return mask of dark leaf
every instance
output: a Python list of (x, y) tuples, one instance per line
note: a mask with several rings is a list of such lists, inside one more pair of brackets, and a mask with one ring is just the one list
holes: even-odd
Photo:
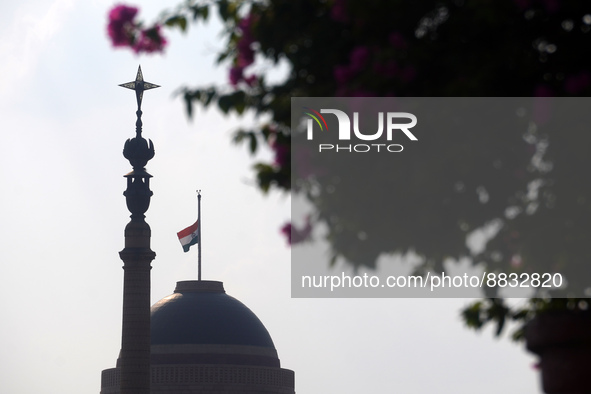
[(506, 315), (500, 315), (498, 321), (497, 329), (495, 333), (496, 336), (500, 336), (504, 327), (506, 319)]
[(193, 109), (193, 105), (192, 103), (193, 99), (193, 95), (191, 92), (187, 91), (185, 91), (184, 98), (186, 106), (187, 117), (188, 115), (189, 119), (192, 119)]
[(240, 144), (249, 133), (249, 132), (243, 130), (239, 130), (235, 132), (233, 138), (233, 143), (238, 144)]
[(270, 165), (262, 163), (257, 163), (254, 167), (257, 172), (257, 178), (259, 186), (264, 193), (268, 192), (272, 183), (273, 183), (275, 177), (275, 173), (274, 169)]
[(224, 22), (227, 21), (230, 16), (229, 9), (229, 4), (227, 0), (222, 0), (218, 1), (218, 9), (219, 15)]
[(198, 6), (200, 5), (196, 5), (192, 7), (193, 15), (193, 19), (196, 20), (200, 18), (202, 18), (204, 22), (208, 19), (209, 13), (209, 7), (208, 5)]
[(250, 141), (250, 145), (249, 143), (250, 151), (253, 155), (256, 152), (257, 148), (257, 139), (255, 134), (251, 132), (249, 133)]
[(217, 93), (215, 89), (211, 89), (207, 91), (205, 101), (204, 99), (203, 104), (205, 107), (209, 106), (209, 105), (214, 97), (215, 97)]
[(218, 105), (222, 112), (226, 114), (229, 112), (233, 105), (233, 100), (231, 95), (224, 95), (219, 97), (218, 101)]
[(187, 21), (185, 17), (181, 15), (176, 15), (172, 17), (165, 21), (165, 25), (171, 27), (178, 27), (181, 31), (186, 32), (187, 25)]

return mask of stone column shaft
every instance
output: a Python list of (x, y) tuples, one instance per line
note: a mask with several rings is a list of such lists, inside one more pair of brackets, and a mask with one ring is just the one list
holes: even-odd
[(155, 252), (134, 252), (127, 249), (119, 253), (124, 263), (123, 321), (122, 328), (122, 340), (120, 360), (121, 374), (121, 394), (149, 394), (150, 390), (150, 263), (155, 256)]

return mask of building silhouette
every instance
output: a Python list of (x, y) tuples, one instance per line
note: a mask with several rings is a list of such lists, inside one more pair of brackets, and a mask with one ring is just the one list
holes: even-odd
[[(294, 371), (281, 368), (274, 344), (266, 328), (252, 311), (236, 299), (226, 294), (220, 281), (178, 281), (174, 293), (157, 302), (151, 309), (151, 394), (177, 393), (188, 394), (234, 394), (241, 393), (256, 394), (294, 394)], [(102, 371), (101, 394), (119, 394), (121, 370), (117, 367)]]
[(123, 309), (121, 350), (115, 368), (103, 370), (101, 378), (101, 394), (285, 394), (294, 394), (294, 371), (281, 368), (273, 341), (265, 327), (252, 311), (236, 299), (226, 294), (222, 282), (197, 280), (177, 282), (174, 293), (162, 299), (150, 308), (150, 264), (156, 255), (150, 248), (151, 229), (144, 219), (152, 194), (148, 184), (151, 177), (144, 167), (155, 154), (152, 142), (142, 137), (141, 104), (144, 91), (159, 86), (144, 81), (140, 67), (135, 80), (119, 86), (135, 90), (137, 102), (136, 137), (126, 141), (123, 153), (133, 167), (133, 171), (126, 175), (128, 187), (124, 193), (131, 218), (125, 229), (125, 247), (119, 254), (124, 263)]

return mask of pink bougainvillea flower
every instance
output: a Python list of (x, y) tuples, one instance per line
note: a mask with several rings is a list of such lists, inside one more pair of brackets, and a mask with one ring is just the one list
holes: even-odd
[(280, 230), (280, 231), (286, 238), (289, 245), (300, 243), (311, 239), (312, 226), (309, 215), (306, 219), (306, 223), (303, 228), (299, 229), (294, 226), (289, 222), (284, 225)]
[(162, 36), (159, 25), (154, 26), (154, 27), (147, 29), (141, 31), (139, 38), (133, 47), (134, 51), (137, 53), (144, 53), (163, 52), (164, 48), (168, 41)]
[(274, 164), (280, 168), (288, 167), (287, 166), (290, 160), (290, 149), (289, 145), (277, 143), (275, 140), (271, 145), (271, 147), (275, 153), (274, 160)]
[(249, 15), (242, 19), (238, 22), (238, 27), (241, 31), (243, 36), (247, 36), (251, 38), (251, 29), (254, 19), (252, 14), (249, 14)]
[(254, 62), (254, 52), (251, 46), (255, 41), (255, 39), (252, 33), (252, 25), (255, 18), (250, 14), (238, 22), (238, 28), (240, 31), (241, 35), (237, 43), (237, 52), (238, 50), (237, 61), (239, 66), (246, 67)]
[(252, 47), (252, 45), (255, 41), (252, 30), (252, 26), (254, 21), (254, 16), (250, 14), (237, 23), (238, 31), (238, 39), (236, 43), (236, 55), (234, 65), (229, 72), (229, 79), (232, 86), (236, 87), (240, 82), (244, 82), (249, 86), (255, 86), (259, 79), (254, 75), (244, 76), (244, 69), (254, 63), (255, 57), (255, 52)]
[(251, 47), (253, 41), (250, 39), (245, 37), (241, 37), (237, 44), (238, 53), (237, 57), (237, 61), (238, 65), (242, 67), (246, 67), (250, 65), (254, 62), (254, 52)]
[(251, 87), (255, 86), (258, 82), (258, 77), (255, 75), (251, 75), (249, 76), (244, 78), (244, 82), (249, 86)]
[(229, 80), (231, 85), (235, 87), (241, 82), (243, 82), (250, 87), (254, 86), (258, 83), (259, 79), (256, 75), (244, 76), (244, 67), (239, 66), (235, 66), (230, 69), (229, 74)]
[(107, 29), (113, 46), (117, 47), (126, 46), (131, 46), (134, 44), (137, 31), (137, 26), (134, 21), (134, 19), (138, 12), (138, 8), (124, 5), (117, 5), (109, 11), (108, 20), (109, 18)]
[(230, 69), (229, 74), (229, 79), (232, 86), (236, 86), (238, 83), (244, 79), (243, 72), (243, 67), (235, 66)]
[(371, 54), (370, 49), (365, 46), (358, 46), (351, 51), (349, 57), (349, 64), (345, 65), (336, 65), (333, 69), (333, 75), (338, 87), (337, 92), (344, 93), (348, 88), (348, 83), (358, 74), (366, 69), (369, 63)]
[(292, 224), (288, 222), (281, 227), (280, 231), (286, 238), (288, 244), (291, 245), (292, 243), (291, 237), (292, 231)]

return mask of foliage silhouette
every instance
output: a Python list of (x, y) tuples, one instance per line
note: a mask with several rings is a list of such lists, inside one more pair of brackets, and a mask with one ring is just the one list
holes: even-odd
[[(405, 164), (405, 170), (390, 169), (383, 178), (384, 182), (404, 182), (408, 186), (395, 198), (399, 209), (387, 232), (371, 226), (383, 221), (362, 217), (341, 198), (338, 205), (327, 193), (313, 195), (306, 179), (292, 178), (291, 158), (290, 97), (374, 96), (423, 97), (518, 97), (587, 96), (591, 89), (590, 61), (591, 3), (550, 0), (478, 1), (465, 0), (379, 1), (328, 0), (208, 1), (187, 0), (175, 10), (166, 12), (154, 26), (188, 31), (190, 22), (206, 21), (214, 9), (224, 24), (223, 39), (225, 43), (217, 62), (229, 66), (228, 85), (180, 88), (190, 117), (196, 104), (206, 107), (215, 104), (225, 113), (252, 111), (261, 115), (261, 124), (253, 130), (237, 130), (234, 141), (247, 144), (251, 152), (266, 146), (275, 151), (275, 162), (254, 165), (259, 187), (265, 192), (275, 189), (305, 194), (315, 208), (312, 223), (326, 222), (334, 259), (343, 258), (355, 267), (373, 267), (379, 254), (414, 252), (423, 258), (423, 269), (440, 270), (444, 258), (468, 256), (498, 272), (568, 272), (571, 284), (587, 287), (591, 214), (591, 185), (586, 176), (591, 138), (582, 119), (568, 130), (553, 121), (568, 114), (568, 104), (547, 100), (533, 101), (529, 114), (535, 128), (524, 127), (522, 132), (489, 129), (482, 124), (477, 132), (458, 135), (455, 141), (442, 135), (424, 138), (426, 153)], [(533, 299), (529, 309), (511, 310), (502, 300), (489, 298), (468, 307), (463, 313), (469, 326), (480, 327), (487, 321), (497, 321), (500, 333), (507, 317), (523, 321), (533, 312), (558, 305), (576, 308), (583, 304), (575, 300), (566, 301)], [(495, 228), (484, 251), (476, 254), (466, 248), (466, 239), (474, 230)], [(280, 82), (267, 82), (267, 70), (281, 64), (288, 65), (287, 77)], [(142, 25), (131, 21), (126, 34), (136, 37)], [(359, 248), (359, 231), (367, 232), (368, 246)], [(373, 196), (379, 196), (379, 190), (368, 190)], [(488, 297), (498, 295), (491, 288)]]

